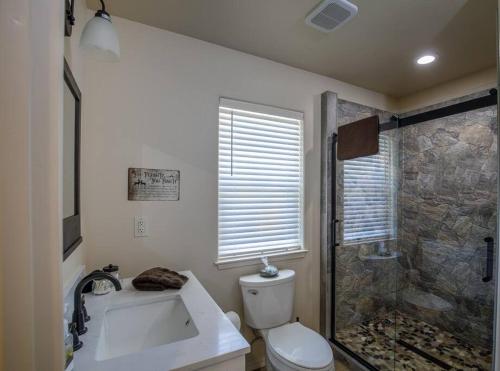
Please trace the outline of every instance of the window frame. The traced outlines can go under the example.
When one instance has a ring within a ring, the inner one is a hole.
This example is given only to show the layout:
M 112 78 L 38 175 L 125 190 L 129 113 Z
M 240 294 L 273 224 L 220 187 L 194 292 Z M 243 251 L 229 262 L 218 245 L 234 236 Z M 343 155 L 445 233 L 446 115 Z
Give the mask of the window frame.
M 304 257 L 307 252 L 304 245 L 304 199 L 305 195 L 304 182 L 305 178 L 304 165 L 304 114 L 299 111 L 287 109 L 269 105 L 253 103 L 230 98 L 220 97 L 217 109 L 217 137 L 218 141 L 217 144 L 217 247 L 215 264 L 220 269 L 230 268 L 245 265 L 250 265 L 259 264 L 262 257 L 272 257 L 273 261 L 298 258 Z M 220 113 L 221 107 L 228 109 L 252 112 L 258 114 L 276 116 L 299 121 L 300 137 L 299 184 L 299 210 L 298 214 L 299 224 L 298 230 L 299 236 L 299 242 L 297 246 L 286 248 L 277 249 L 276 251 L 270 250 L 251 253 L 233 254 L 226 256 L 220 254 L 219 212 L 220 204 L 220 178 L 219 180 L 221 163 L 220 158 Z

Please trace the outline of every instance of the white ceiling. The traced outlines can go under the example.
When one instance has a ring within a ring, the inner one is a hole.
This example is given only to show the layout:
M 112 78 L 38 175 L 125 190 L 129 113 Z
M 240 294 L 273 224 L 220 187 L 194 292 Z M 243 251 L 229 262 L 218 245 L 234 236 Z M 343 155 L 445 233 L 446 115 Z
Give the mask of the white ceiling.
M 401 97 L 494 66 L 496 62 L 496 0 L 350 0 L 359 7 L 359 14 L 343 27 L 331 33 L 322 33 L 305 25 L 304 18 L 320 0 L 107 0 L 106 4 L 110 14 L 193 37 L 337 79 L 396 97 Z M 413 62 L 417 56 L 430 49 L 438 54 L 438 61 L 428 66 L 418 66 Z M 97 9 L 98 0 L 87 0 L 90 8 Z

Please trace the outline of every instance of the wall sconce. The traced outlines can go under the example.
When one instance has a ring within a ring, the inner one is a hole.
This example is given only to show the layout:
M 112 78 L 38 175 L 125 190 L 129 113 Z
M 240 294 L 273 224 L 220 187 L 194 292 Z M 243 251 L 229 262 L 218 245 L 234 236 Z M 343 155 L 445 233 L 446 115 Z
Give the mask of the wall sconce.
M 100 0 L 101 5 L 101 9 L 96 12 L 94 17 L 88 21 L 83 30 L 80 40 L 80 47 L 90 52 L 95 55 L 97 59 L 109 61 L 118 61 L 120 57 L 120 49 L 118 37 L 114 27 L 111 21 L 111 16 L 105 9 L 104 1 Z M 74 0 L 66 0 L 66 11 L 65 36 L 71 36 L 71 29 L 75 22 L 74 11 Z

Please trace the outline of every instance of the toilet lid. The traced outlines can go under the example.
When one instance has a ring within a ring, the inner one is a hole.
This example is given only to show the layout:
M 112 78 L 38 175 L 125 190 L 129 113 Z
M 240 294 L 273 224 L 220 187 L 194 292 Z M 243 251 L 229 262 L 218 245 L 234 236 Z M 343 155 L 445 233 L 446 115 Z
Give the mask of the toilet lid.
M 286 360 L 303 368 L 315 369 L 323 368 L 329 365 L 333 360 L 333 354 L 330 346 L 326 340 L 317 333 L 297 322 L 294 322 L 269 330 L 268 337 L 268 345 L 274 353 Z

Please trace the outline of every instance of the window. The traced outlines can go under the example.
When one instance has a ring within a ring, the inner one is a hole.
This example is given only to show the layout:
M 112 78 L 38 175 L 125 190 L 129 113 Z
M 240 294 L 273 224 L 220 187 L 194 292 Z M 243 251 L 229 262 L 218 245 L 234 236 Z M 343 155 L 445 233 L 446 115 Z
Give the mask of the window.
M 303 197 L 302 140 L 303 114 L 298 112 L 221 98 L 219 108 L 218 234 L 218 262 L 249 259 L 267 255 L 278 255 L 303 250 L 302 233 L 302 201 Z
M 373 240 L 384 240 L 393 238 L 394 232 L 393 200 L 394 196 L 392 156 L 392 142 L 388 136 L 381 135 L 379 141 L 379 154 L 344 161 L 343 167 L 344 171 L 344 221 L 343 238 L 344 242 L 361 242 Z

